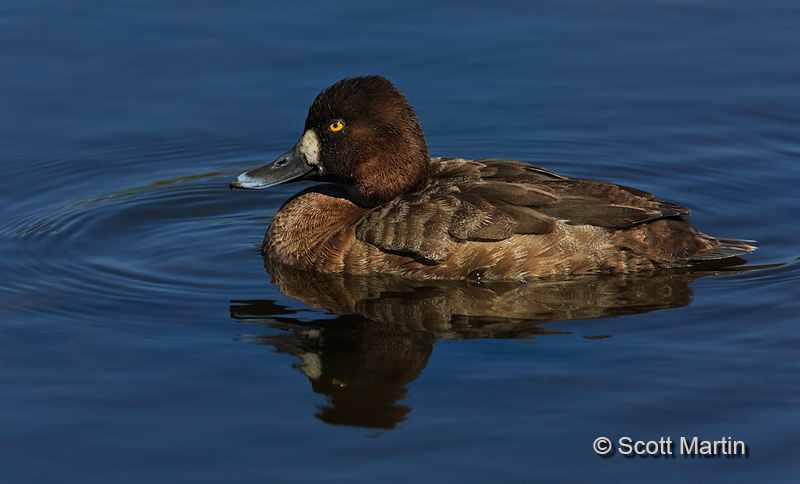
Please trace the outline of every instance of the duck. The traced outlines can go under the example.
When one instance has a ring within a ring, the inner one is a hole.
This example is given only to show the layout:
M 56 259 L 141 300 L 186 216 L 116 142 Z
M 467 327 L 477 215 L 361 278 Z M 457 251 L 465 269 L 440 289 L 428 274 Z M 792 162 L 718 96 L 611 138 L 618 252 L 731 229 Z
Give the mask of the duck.
M 342 79 L 319 93 L 309 108 L 302 134 L 296 144 L 270 164 L 240 174 L 230 181 L 230 188 L 259 190 L 299 180 L 324 182 L 301 191 L 287 200 L 272 218 L 260 249 L 268 263 L 299 271 L 351 275 L 383 274 L 418 279 L 472 279 L 528 281 L 551 276 L 577 276 L 600 273 L 629 273 L 692 265 L 699 261 L 723 260 L 751 253 L 756 248 L 742 240 L 715 238 L 694 229 L 686 218 L 690 209 L 655 198 L 650 192 L 614 183 L 566 176 L 529 163 L 499 158 L 473 159 L 431 156 L 418 117 L 405 96 L 386 77 L 372 75 Z

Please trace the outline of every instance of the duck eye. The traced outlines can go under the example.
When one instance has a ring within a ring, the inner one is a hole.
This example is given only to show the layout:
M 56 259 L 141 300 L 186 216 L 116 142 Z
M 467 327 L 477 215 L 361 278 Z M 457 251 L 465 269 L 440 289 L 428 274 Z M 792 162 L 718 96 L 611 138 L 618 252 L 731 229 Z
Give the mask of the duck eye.
M 329 125 L 329 129 L 334 132 L 337 132 L 343 129 L 344 126 L 342 122 L 338 121 L 334 122 Z

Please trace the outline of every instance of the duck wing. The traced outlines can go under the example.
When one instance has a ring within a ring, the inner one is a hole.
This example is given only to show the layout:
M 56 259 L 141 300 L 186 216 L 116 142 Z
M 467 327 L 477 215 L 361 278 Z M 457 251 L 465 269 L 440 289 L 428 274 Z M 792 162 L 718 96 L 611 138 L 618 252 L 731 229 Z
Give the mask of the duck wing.
M 494 159 L 469 160 L 438 158 L 432 160 L 431 182 L 425 190 L 403 196 L 372 209 L 356 225 L 356 237 L 387 252 L 399 253 L 433 263 L 443 261 L 460 241 L 498 242 L 518 234 L 546 234 L 552 232 L 557 220 L 573 225 L 592 225 L 614 230 L 629 228 L 642 223 L 667 217 L 675 217 L 689 212 L 685 208 L 655 199 L 651 193 L 611 183 L 565 177 L 540 167 L 512 160 Z
M 562 176 L 540 167 L 511 160 L 495 159 L 484 159 L 472 161 L 485 166 L 480 169 L 481 179 L 487 182 L 509 182 L 513 184 L 522 183 L 553 195 L 556 201 L 535 207 L 543 213 L 572 225 L 590 225 L 603 227 L 609 229 L 625 229 L 649 221 L 689 214 L 689 209 L 672 203 L 656 199 L 653 194 L 634 188 L 608 182 Z
M 355 234 L 358 239 L 376 246 L 385 251 L 405 254 L 417 259 L 438 262 L 446 258 L 458 242 L 463 240 L 486 241 L 499 241 L 517 234 L 543 234 L 552 231 L 555 219 L 527 206 L 515 205 L 489 199 L 468 191 L 462 191 L 455 185 L 430 189 L 401 197 L 375 208 L 363 216 L 356 226 Z

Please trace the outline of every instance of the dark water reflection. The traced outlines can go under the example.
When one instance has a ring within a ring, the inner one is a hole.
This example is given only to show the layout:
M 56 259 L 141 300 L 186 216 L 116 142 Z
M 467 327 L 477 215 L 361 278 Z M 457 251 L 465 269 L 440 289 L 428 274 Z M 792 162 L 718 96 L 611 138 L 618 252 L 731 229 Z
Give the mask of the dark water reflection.
M 692 298 L 691 282 L 714 272 L 691 270 L 665 271 L 650 273 L 612 275 L 608 274 L 524 283 L 505 281 L 422 281 L 383 276 L 348 276 L 302 272 L 266 262 L 265 267 L 282 294 L 300 300 L 305 306 L 324 309 L 338 316 L 302 322 L 295 318 L 295 312 L 284 308 L 272 300 L 231 300 L 231 317 L 242 323 L 264 325 L 281 333 L 243 336 L 248 341 L 273 347 L 279 352 L 297 357 L 300 361 L 293 366 L 308 377 L 313 391 L 327 397 L 327 405 L 319 406 L 315 416 L 325 423 L 391 429 L 406 418 L 412 409 L 401 402 L 408 394 L 408 385 L 420 375 L 433 352 L 437 339 L 469 339 L 480 338 L 525 339 L 571 333 L 547 327 L 545 323 L 568 320 L 605 318 L 636 314 L 688 305 Z M 745 262 L 733 258 L 727 265 Z M 606 338 L 614 335 L 600 335 L 593 338 Z

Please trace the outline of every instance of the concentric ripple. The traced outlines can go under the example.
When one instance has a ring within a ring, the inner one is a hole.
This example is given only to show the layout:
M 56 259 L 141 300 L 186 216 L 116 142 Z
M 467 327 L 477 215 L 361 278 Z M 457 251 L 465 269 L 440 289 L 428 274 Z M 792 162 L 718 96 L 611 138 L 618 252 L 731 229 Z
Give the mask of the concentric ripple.
M 233 196 L 227 182 L 234 174 L 261 162 L 223 145 L 198 147 L 188 142 L 192 149 L 158 146 L 144 159 L 140 151 L 135 163 L 126 157 L 129 153 L 121 149 L 104 151 L 109 165 L 138 167 L 138 174 L 117 180 L 137 182 L 146 177 L 147 166 L 168 163 L 178 167 L 170 172 L 185 170 L 191 165 L 199 167 L 195 171 L 126 186 L 113 192 L 100 192 L 97 187 L 106 187 L 96 181 L 104 176 L 101 172 L 65 176 L 63 190 L 44 186 L 34 197 L 22 197 L 5 204 L 0 219 L 0 250 L 5 256 L 0 263 L 4 276 L 0 291 L 9 320 L 25 320 L 24 315 L 45 315 L 66 321 L 78 315 L 84 319 L 108 320 L 110 314 L 122 319 L 130 317 L 129 308 L 144 307 L 156 317 L 164 317 L 174 311 L 176 301 L 188 301 L 220 295 L 221 290 L 244 290 L 247 285 L 237 286 L 237 273 L 244 270 L 262 271 L 254 245 L 264 233 L 264 204 L 253 204 L 253 198 Z M 59 159 L 36 163 L 38 170 L 49 172 L 68 172 L 69 160 Z M 232 262 L 241 251 L 249 251 L 255 263 L 250 268 L 233 267 Z M 246 225 L 252 236 L 237 235 Z

